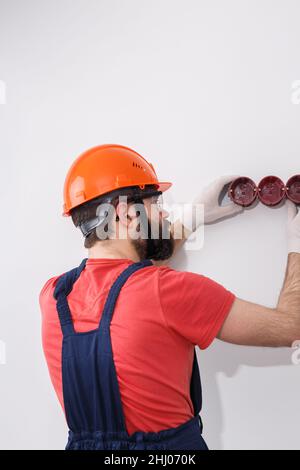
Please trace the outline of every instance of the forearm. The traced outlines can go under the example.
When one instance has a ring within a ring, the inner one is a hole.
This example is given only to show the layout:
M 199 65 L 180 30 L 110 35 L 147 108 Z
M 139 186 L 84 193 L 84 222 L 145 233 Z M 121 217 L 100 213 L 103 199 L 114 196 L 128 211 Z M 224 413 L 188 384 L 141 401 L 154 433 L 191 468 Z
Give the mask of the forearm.
M 219 198 L 224 187 L 240 175 L 225 175 L 218 178 L 204 188 L 198 196 L 191 203 L 184 207 L 184 214 L 171 224 L 171 230 L 174 240 L 174 248 L 173 257 L 181 249 L 185 242 L 198 228 L 201 225 L 218 221 L 220 219 L 243 212 L 244 208 L 232 202 L 220 207 Z M 151 260 L 157 265 L 167 264 L 170 260 L 160 261 Z
M 289 320 L 295 324 L 295 340 L 300 339 L 300 253 L 289 253 L 287 263 L 286 271 L 283 286 L 280 293 L 278 302 L 277 306 L 277 310 L 289 316 Z

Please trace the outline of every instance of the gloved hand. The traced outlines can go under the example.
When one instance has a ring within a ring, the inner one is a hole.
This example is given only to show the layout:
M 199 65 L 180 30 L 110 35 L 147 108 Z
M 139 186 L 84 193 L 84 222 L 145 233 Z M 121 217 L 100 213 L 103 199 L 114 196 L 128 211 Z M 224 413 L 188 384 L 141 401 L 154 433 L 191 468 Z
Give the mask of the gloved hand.
M 291 201 L 287 199 L 286 203 L 288 207 L 288 223 L 287 227 L 288 239 L 288 253 L 297 252 L 295 253 L 300 253 L 300 211 L 297 210 L 297 206 Z
M 188 236 L 198 228 L 202 223 L 206 224 L 217 221 L 218 219 L 243 212 L 244 208 L 241 206 L 231 201 L 227 204 L 223 206 L 220 206 L 218 200 L 221 192 L 224 186 L 240 176 L 241 175 L 223 175 L 215 180 L 205 187 L 203 189 L 199 196 L 194 199 L 191 205 L 190 205 L 185 209 L 182 222 L 185 229 L 185 235 Z M 204 221 L 197 220 L 196 213 L 196 204 L 204 204 Z

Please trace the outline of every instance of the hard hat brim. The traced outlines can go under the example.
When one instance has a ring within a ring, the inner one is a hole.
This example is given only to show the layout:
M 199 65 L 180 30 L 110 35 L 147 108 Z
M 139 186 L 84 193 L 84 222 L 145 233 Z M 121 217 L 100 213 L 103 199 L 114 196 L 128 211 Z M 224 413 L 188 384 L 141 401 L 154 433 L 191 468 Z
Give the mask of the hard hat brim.
M 160 182 L 156 183 L 156 182 L 152 184 L 158 185 L 157 186 L 157 191 L 165 192 L 167 190 L 171 187 L 173 183 L 169 182 Z M 62 216 L 66 217 L 70 216 L 70 210 L 65 210 L 64 212 L 63 210 Z M 80 205 L 82 204 L 78 204 L 78 206 Z M 88 201 L 89 200 L 85 201 L 88 202 Z M 142 185 L 145 186 L 147 185 Z M 125 185 L 124 188 L 126 187 Z M 123 188 L 118 188 L 121 189 Z M 92 197 L 91 199 L 93 199 Z

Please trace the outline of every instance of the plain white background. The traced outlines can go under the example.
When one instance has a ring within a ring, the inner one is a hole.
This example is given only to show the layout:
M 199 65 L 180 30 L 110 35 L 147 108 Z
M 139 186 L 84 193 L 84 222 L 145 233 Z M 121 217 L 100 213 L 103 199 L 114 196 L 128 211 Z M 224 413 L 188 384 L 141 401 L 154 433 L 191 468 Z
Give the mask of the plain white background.
M 153 163 L 161 180 L 174 182 L 169 197 L 176 202 L 188 202 L 198 194 L 203 186 L 222 174 L 244 174 L 257 181 L 271 173 L 285 180 L 299 171 L 299 135 L 300 105 L 292 104 L 292 85 L 300 76 L 300 3 L 296 0 L 54 0 L 0 0 L 0 78 L 6 85 L 6 104 L 0 104 L 1 220 L 1 302 L 0 339 L 6 344 L 6 364 L 0 365 L 0 448 L 5 449 L 63 449 L 66 443 L 67 429 L 62 412 L 51 384 L 41 346 L 38 294 L 47 279 L 77 265 L 86 254 L 80 233 L 74 229 L 70 220 L 62 217 L 62 188 L 65 175 L 72 161 L 83 151 L 92 146 L 105 143 L 118 143 L 132 147 Z M 290 349 L 244 348 L 215 341 L 206 352 L 198 351 L 204 390 L 203 418 L 205 439 L 211 449 L 299 449 L 299 381 L 300 366 L 292 365 Z M 172 267 L 204 274 L 221 283 L 241 298 L 273 307 L 277 302 L 286 267 L 286 206 L 271 209 L 260 204 L 240 215 L 205 228 L 205 240 L 203 250 L 181 252 L 171 263 Z

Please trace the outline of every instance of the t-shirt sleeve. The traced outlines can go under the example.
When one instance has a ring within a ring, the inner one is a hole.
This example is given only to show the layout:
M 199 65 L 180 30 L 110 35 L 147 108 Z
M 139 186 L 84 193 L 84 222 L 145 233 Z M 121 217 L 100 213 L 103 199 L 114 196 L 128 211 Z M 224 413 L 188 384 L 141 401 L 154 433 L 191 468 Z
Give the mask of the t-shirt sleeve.
M 158 276 L 161 307 L 167 326 L 172 330 L 198 346 L 202 349 L 206 349 L 216 337 L 229 313 L 236 296 L 222 285 L 208 277 L 196 273 L 179 271 L 166 267 L 160 267 Z

